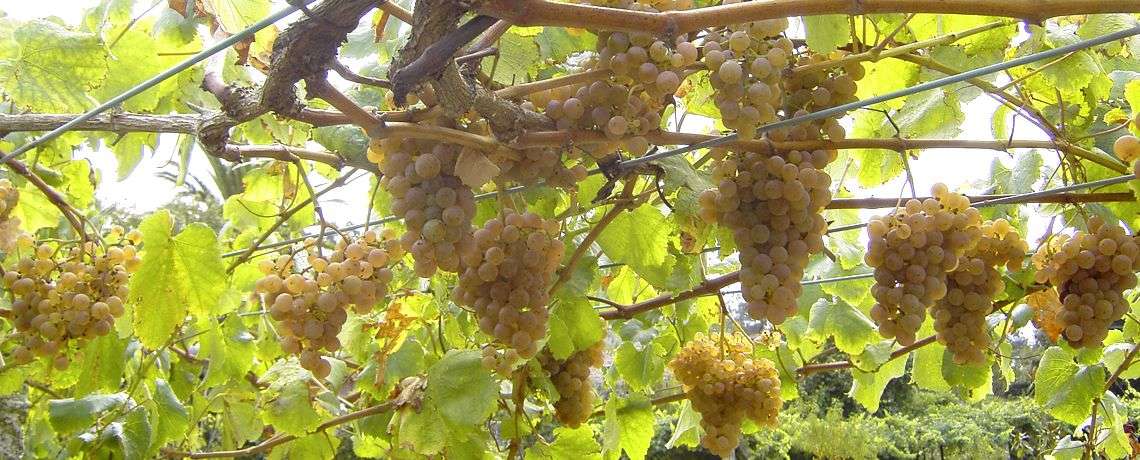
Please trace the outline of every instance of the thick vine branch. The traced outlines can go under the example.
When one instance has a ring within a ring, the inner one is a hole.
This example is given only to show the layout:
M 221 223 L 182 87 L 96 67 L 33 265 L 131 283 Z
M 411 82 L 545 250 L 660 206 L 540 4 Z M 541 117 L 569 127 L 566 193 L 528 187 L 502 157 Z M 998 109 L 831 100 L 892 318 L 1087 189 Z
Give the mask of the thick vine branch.
M 73 129 L 77 131 L 102 131 L 123 134 L 135 132 L 195 134 L 204 117 L 197 115 L 155 115 L 124 113 L 105 113 L 80 124 Z M 14 115 L 0 114 L 0 134 L 13 132 L 50 131 L 77 117 L 79 115 L 67 114 L 22 114 Z
M 829 14 L 914 13 L 961 14 L 1007 17 L 1039 22 L 1049 17 L 1083 14 L 1140 12 L 1140 0 L 1007 0 L 999 2 L 986 2 L 974 0 L 757 0 L 682 11 L 647 12 L 571 3 L 561 3 L 548 0 L 487 0 L 478 7 L 479 13 L 501 18 L 520 26 L 556 26 L 603 30 L 643 32 L 664 36 L 673 36 L 702 29 L 776 18 Z
M 1041 197 L 1028 197 L 1011 201 L 1010 204 L 1042 203 L 1058 203 L 1067 204 L 1117 202 L 1133 202 L 1138 200 L 1132 192 L 1105 192 L 1103 193 L 1065 193 Z M 866 198 L 833 199 L 826 209 L 863 209 L 892 208 L 897 206 L 900 200 L 896 197 L 882 198 L 872 197 Z M 966 197 L 972 202 L 976 202 L 1014 197 L 1019 195 L 976 195 Z M 917 198 L 921 200 L 929 197 L 921 197 Z
M 663 294 L 647 300 L 629 305 L 623 308 L 605 311 L 599 314 L 605 320 L 630 319 L 638 314 L 697 297 L 710 294 L 739 281 L 739 270 L 716 278 L 707 279 L 692 289 L 674 294 Z

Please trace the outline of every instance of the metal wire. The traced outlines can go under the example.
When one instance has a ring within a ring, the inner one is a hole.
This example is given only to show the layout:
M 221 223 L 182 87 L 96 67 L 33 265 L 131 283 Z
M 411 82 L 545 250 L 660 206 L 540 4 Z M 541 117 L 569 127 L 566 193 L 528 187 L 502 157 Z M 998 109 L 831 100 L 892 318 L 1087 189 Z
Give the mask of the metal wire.
M 0 163 L 5 163 L 9 160 L 29 151 L 67 132 L 76 126 L 106 111 L 172 77 L 217 53 L 226 49 L 251 36 L 258 31 L 288 16 L 314 0 L 291 0 L 290 5 L 241 31 L 196 54 L 163 72 L 143 82 L 47 133 L 0 158 Z

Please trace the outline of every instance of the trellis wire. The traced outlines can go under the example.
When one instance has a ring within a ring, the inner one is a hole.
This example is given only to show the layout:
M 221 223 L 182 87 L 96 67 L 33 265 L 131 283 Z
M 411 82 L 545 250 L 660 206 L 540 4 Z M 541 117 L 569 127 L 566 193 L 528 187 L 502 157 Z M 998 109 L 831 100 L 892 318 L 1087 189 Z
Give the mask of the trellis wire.
M 1049 50 L 1043 51 L 934 80 L 897 91 L 833 107 L 761 126 L 756 129 L 758 134 L 781 128 L 794 126 L 804 122 L 818 120 L 890 100 L 902 97 L 1006 70 L 1026 64 L 1055 57 L 1082 50 L 1138 34 L 1140 34 L 1140 25 L 1134 27 Z M 632 166 L 697 150 L 721 145 L 738 140 L 738 134 L 733 133 L 671 150 L 657 153 L 625 161 L 621 164 Z
M 264 28 L 286 17 L 315 0 L 290 0 L 290 5 L 274 13 L 264 19 L 196 54 L 163 72 L 133 87 L 93 109 L 90 110 L 0 158 L 0 163 L 4 163 L 65 133 L 74 127 L 106 111 L 170 78 L 217 53 L 222 51 L 247 38 Z

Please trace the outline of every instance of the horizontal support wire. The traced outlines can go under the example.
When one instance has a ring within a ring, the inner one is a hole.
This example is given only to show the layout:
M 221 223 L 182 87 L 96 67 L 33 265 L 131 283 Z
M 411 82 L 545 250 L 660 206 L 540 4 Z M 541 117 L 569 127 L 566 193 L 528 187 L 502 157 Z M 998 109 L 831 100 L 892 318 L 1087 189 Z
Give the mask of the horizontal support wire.
M 220 41 L 214 45 L 194 55 L 163 72 L 131 88 L 115 97 L 71 120 L 0 158 L 0 163 L 4 163 L 66 133 L 74 127 L 104 112 L 174 76 L 217 53 L 221 52 L 295 12 L 305 5 L 316 0 L 291 0 L 290 5 L 251 25 L 245 29 Z

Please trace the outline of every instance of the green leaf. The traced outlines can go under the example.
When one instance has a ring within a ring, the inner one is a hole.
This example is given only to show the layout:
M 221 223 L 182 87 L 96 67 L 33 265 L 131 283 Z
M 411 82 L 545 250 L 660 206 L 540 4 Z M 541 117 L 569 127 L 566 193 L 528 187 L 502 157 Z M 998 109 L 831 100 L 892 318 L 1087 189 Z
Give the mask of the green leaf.
M 829 53 L 841 46 L 847 45 L 850 41 L 851 36 L 848 16 L 834 14 L 830 15 L 818 15 L 806 16 L 802 18 L 806 34 L 806 41 L 809 48 L 820 53 Z
M 268 456 L 269 460 L 309 459 L 327 459 L 332 458 L 336 455 L 340 440 L 337 436 L 332 435 L 328 432 L 320 432 L 305 436 L 273 449 Z
M 312 406 L 308 382 L 311 377 L 309 371 L 302 369 L 294 359 L 277 362 L 261 379 L 269 384 L 268 390 L 262 393 L 261 416 L 263 421 L 283 433 L 302 436 L 314 430 L 322 421 L 322 417 Z
M 94 424 L 101 414 L 108 411 L 119 407 L 127 403 L 128 399 L 125 393 L 93 395 L 78 399 L 73 398 L 52 400 L 48 402 L 48 409 L 49 419 L 54 430 L 60 433 L 68 433 L 75 432 L 85 429 Z
M 119 455 L 113 455 L 109 458 L 122 458 L 126 460 L 141 460 L 148 457 L 148 452 L 151 442 L 151 426 L 147 411 L 139 407 L 132 410 L 123 418 L 109 424 L 101 433 L 104 440 L 112 442 Z
M 895 378 L 902 376 L 905 372 L 907 360 L 901 358 L 884 362 L 875 372 L 867 372 L 857 369 L 852 370 L 853 383 L 848 395 L 870 412 L 874 413 L 878 410 L 882 394 L 887 384 Z M 884 340 L 885 347 L 872 346 L 876 349 L 872 361 L 879 361 L 883 359 L 879 352 L 886 351 L 886 356 L 889 356 L 891 342 Z M 864 355 L 872 351 L 870 346 Z M 865 362 L 857 364 L 864 365 L 871 364 Z
M 1055 346 L 1047 349 L 1040 361 L 1034 380 L 1034 396 L 1036 401 L 1051 415 L 1064 422 L 1076 425 L 1081 423 L 1090 413 L 1092 399 L 1101 394 L 1107 377 L 1103 365 L 1084 365 L 1076 363 L 1074 352 Z
M 92 106 L 92 99 L 88 92 L 101 84 L 107 73 L 106 53 L 98 37 L 94 34 L 75 32 L 47 20 L 36 20 L 23 23 L 12 32 L 12 37 L 19 49 L 17 55 L 7 58 L 0 58 L 0 91 L 6 93 L 19 107 L 41 112 L 80 112 Z
M 671 243 L 670 237 L 675 225 L 655 207 L 648 205 L 641 205 L 633 210 L 619 215 L 602 231 L 597 240 L 606 256 L 614 262 L 626 264 L 655 287 L 664 288 L 669 287 L 669 279 L 675 264 L 675 257 L 669 253 L 667 249 Z
M 946 347 L 939 343 L 935 342 L 913 351 L 914 361 L 911 376 L 914 383 L 920 388 L 935 391 L 948 391 L 952 388 L 943 375 L 943 364 Z
M 147 347 L 156 348 L 165 343 L 185 318 L 187 312 L 197 315 L 210 316 L 223 313 L 218 311 L 219 301 L 226 284 L 224 266 L 221 260 L 216 236 L 211 228 L 199 223 L 190 224 L 180 234 L 172 237 L 173 222 L 168 211 L 163 210 L 150 215 L 138 226 L 143 235 L 143 253 L 141 266 L 131 279 L 131 295 L 134 302 L 134 324 L 138 339 Z
M 560 300 L 552 307 L 549 321 L 547 345 L 556 359 L 565 359 L 575 352 L 586 349 L 596 343 L 604 337 L 604 323 L 592 307 L 590 303 L 583 298 L 573 298 Z
M 666 350 L 660 345 L 655 342 L 647 343 L 644 350 L 638 350 L 633 342 L 625 341 L 617 348 L 614 364 L 615 368 L 629 386 L 635 391 L 644 391 L 650 388 L 656 383 L 660 382 L 664 374 Z
M 861 353 L 867 345 L 878 340 L 879 336 L 873 322 L 860 311 L 844 302 L 831 302 L 821 299 L 812 307 L 808 327 L 807 336 L 821 342 L 828 337 L 834 336 L 836 347 L 842 352 L 853 355 Z
M 209 361 L 209 366 L 203 383 L 207 386 L 219 385 L 229 381 L 241 380 L 252 367 L 255 351 L 255 346 L 252 335 L 246 330 L 237 316 L 231 315 L 219 324 L 211 320 L 203 321 L 200 327 L 204 332 L 200 340 L 199 356 Z
M 230 34 L 236 34 L 251 25 L 261 20 L 269 14 L 269 1 L 265 0 L 204 0 L 203 5 L 207 13 L 211 14 L 218 23 L 222 30 Z
M 676 423 L 673 429 L 673 434 L 666 444 L 666 448 L 673 448 L 678 446 L 691 447 L 695 447 L 700 445 L 700 436 L 702 431 L 700 425 L 701 417 L 700 413 L 693 409 L 690 401 L 686 399 L 682 402 L 678 409 L 678 414 Z
M 162 445 L 169 441 L 176 441 L 184 438 L 190 426 L 190 414 L 188 409 L 178 398 L 166 380 L 160 378 L 154 380 L 154 394 L 152 398 L 156 423 L 154 430 L 155 445 Z
M 140 83 L 145 79 L 158 74 L 180 62 L 184 58 L 176 52 L 193 49 L 185 46 L 175 46 L 170 42 L 158 40 L 151 33 L 152 23 L 145 19 L 136 23 L 120 35 L 116 35 L 117 42 L 114 47 L 109 49 L 108 70 L 105 81 L 92 95 L 99 100 L 108 100 Z M 178 78 L 170 78 L 123 102 L 122 107 L 125 111 L 140 112 L 151 112 L 157 108 L 161 99 L 178 90 L 179 82 Z M 193 48 L 197 48 L 201 45 L 193 44 Z
M 907 97 L 905 102 L 893 117 L 903 135 L 909 137 L 933 137 L 952 138 L 957 136 L 961 131 L 961 126 L 966 117 L 961 109 L 957 92 L 938 89 L 920 93 Z
M 347 158 L 354 158 L 364 160 L 370 141 L 361 128 L 351 125 L 319 127 L 312 130 L 313 140 L 329 150 Z
M 112 333 L 94 339 L 83 349 L 81 357 L 76 364 L 80 364 L 80 375 L 75 390 L 75 394 L 80 396 L 102 391 L 110 391 L 119 389 L 125 365 L 127 360 L 125 354 L 127 343 Z
M 572 458 L 586 460 L 598 460 L 602 458 L 600 453 L 601 447 L 596 440 L 591 425 L 583 424 L 577 428 L 559 427 L 554 430 L 555 441 L 549 444 L 539 443 L 526 450 L 525 460 L 556 460 Z
M 618 459 L 623 451 L 632 460 L 639 460 L 644 459 L 654 434 L 655 423 L 652 404 L 644 395 L 634 394 L 628 399 L 611 396 L 605 404 L 605 418 L 603 426 L 603 451 L 606 459 Z
M 1136 346 L 1130 343 L 1117 343 L 1105 347 L 1101 362 L 1103 363 L 1106 368 L 1114 372 L 1119 369 L 1128 353 Z M 1119 379 L 1131 379 L 1140 378 L 1140 366 L 1135 366 L 1131 365 L 1119 375 Z
M 539 45 L 533 37 L 523 36 L 513 30 L 500 37 L 498 49 L 501 53 L 497 56 L 488 57 L 483 59 L 482 67 L 489 72 L 494 68 L 493 78 L 495 82 L 505 85 L 509 85 L 531 81 L 537 70 L 537 65 L 543 62 Z
M 437 408 L 443 419 L 451 425 L 479 425 L 494 412 L 498 395 L 498 385 L 489 370 L 482 366 L 480 351 L 471 350 L 454 351 L 449 352 L 438 362 L 428 369 L 427 374 L 428 384 L 426 392 L 427 403 Z
M 222 447 L 229 449 L 237 448 L 248 442 L 259 438 L 264 427 L 257 413 L 257 409 L 253 404 L 234 398 L 222 398 L 222 408 L 219 415 L 221 419 L 221 429 Z

